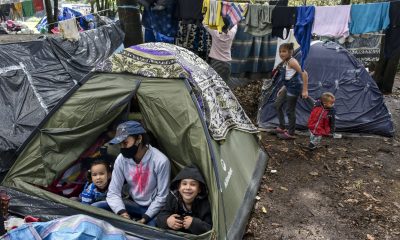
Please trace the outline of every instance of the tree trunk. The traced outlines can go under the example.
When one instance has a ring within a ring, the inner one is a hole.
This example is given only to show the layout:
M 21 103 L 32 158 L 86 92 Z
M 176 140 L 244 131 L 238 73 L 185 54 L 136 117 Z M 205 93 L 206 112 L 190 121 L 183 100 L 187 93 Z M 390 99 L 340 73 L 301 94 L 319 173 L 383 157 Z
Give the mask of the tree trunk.
M 102 9 L 100 10 L 104 10 L 105 8 L 105 0 L 102 0 L 101 3 L 101 7 Z
M 48 25 L 49 23 L 48 28 L 48 33 L 51 33 L 51 31 L 54 27 L 54 20 L 52 8 L 51 1 L 49 0 L 45 0 L 45 5 L 47 20 Z
M 138 9 L 130 8 L 118 8 L 118 12 L 120 21 L 121 22 L 121 26 L 125 34 L 124 44 L 126 48 L 127 47 L 143 43 L 143 39 L 142 28 L 140 20 L 139 11 Z M 117 6 L 138 6 L 137 0 L 117 0 Z
M 384 50 L 385 46 L 385 38 L 386 37 L 382 36 L 380 55 L 379 60 L 375 68 L 375 71 L 373 76 L 379 88 L 383 94 L 388 94 L 392 93 L 392 90 L 396 73 L 397 73 L 397 69 L 399 64 L 400 58 L 400 48 L 397 49 L 392 55 L 389 59 L 385 58 Z
M 90 1 L 91 11 L 91 13 L 94 13 L 94 6 L 95 2 L 94 1 Z
M 57 22 L 58 20 L 59 11 L 58 8 L 58 0 L 54 0 L 54 4 L 53 8 L 54 10 L 53 14 L 54 22 Z
M 109 9 L 110 7 L 110 0 L 106 0 L 105 3 L 104 9 Z M 110 10 L 107 10 L 105 13 L 106 16 L 109 17 L 110 17 L 111 13 L 110 15 Z
M 99 0 L 96 0 L 96 5 L 97 11 L 100 11 L 101 9 Z

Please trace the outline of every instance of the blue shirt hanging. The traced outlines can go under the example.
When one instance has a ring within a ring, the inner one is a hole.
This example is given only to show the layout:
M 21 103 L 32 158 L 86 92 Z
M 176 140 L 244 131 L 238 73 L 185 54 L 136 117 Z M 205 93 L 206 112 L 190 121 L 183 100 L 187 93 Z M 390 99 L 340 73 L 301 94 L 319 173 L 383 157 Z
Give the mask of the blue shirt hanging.
M 351 34 L 359 34 L 371 32 L 377 32 L 386 29 L 390 23 L 389 14 L 390 2 L 384 2 L 382 3 L 358 4 L 351 6 L 351 17 L 349 29 Z
M 297 19 L 296 24 L 294 30 L 294 34 L 298 43 L 300 44 L 300 48 L 302 53 L 301 56 L 301 67 L 303 71 L 303 69 L 304 63 L 309 51 L 312 34 L 312 28 L 314 20 L 315 11 L 315 7 L 313 6 L 301 6 L 297 8 Z
M 175 4 L 165 6 L 167 7 L 163 10 L 153 10 L 150 8 L 145 8 L 142 18 L 142 24 L 145 28 L 154 30 L 155 32 L 160 33 L 166 36 L 171 37 L 175 37 L 177 33 L 178 25 L 178 20 L 174 16 L 175 8 Z

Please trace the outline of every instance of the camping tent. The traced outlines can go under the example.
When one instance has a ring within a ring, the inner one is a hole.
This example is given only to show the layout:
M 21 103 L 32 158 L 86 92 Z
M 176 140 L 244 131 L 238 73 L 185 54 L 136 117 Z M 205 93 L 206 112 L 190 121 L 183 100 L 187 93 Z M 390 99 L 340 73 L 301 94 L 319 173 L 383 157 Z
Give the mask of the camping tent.
M 80 33 L 80 39 L 76 42 L 70 42 L 58 37 L 51 37 L 28 42 L 4 44 L 0 45 L 0 120 L 1 124 L 0 133 L 0 172 L 6 171 L 12 163 L 13 157 L 17 151 L 26 141 L 34 130 L 57 103 L 62 98 L 82 80 L 94 67 L 97 63 L 107 58 L 122 44 L 124 35 L 117 23 L 103 26 L 97 29 Z
M 386 136 L 393 136 L 394 132 L 393 125 L 389 111 L 384 103 L 384 99 L 375 82 L 360 62 L 345 49 L 333 42 L 316 42 L 311 45 L 310 51 L 305 63 L 305 69 L 308 73 L 309 77 L 309 95 L 315 99 L 319 97 L 322 93 L 328 91 L 333 93 L 336 98 L 335 104 L 336 114 L 336 131 L 343 132 L 375 134 Z M 257 120 L 259 127 L 267 129 L 277 125 L 278 121 L 273 104 L 276 98 L 277 92 L 283 84 L 280 80 L 279 76 L 275 76 L 272 83 L 268 86 L 266 85 L 263 89 Z M 308 118 L 311 108 L 305 101 L 299 99 L 296 109 L 296 114 L 297 118 L 296 123 L 298 129 L 306 129 Z M 294 56 L 300 60 L 301 51 Z
M 31 214 L 48 220 L 63 216 L 84 213 L 103 219 L 132 235 L 145 239 L 239 239 L 243 235 L 259 184 L 266 165 L 266 155 L 259 145 L 253 126 L 223 80 L 201 59 L 189 51 L 172 45 L 160 43 L 152 43 L 135 46 L 125 50 L 98 66 L 99 71 L 83 82 L 82 86 L 75 88 L 75 92 L 59 103 L 39 126 L 34 135 L 19 156 L 3 181 L 2 185 L 16 189 L 10 191 L 14 200 L 11 203 L 10 210 L 24 215 Z M 209 189 L 209 198 L 212 208 L 213 229 L 205 234 L 198 236 L 141 225 L 104 210 L 81 204 L 42 189 L 47 186 L 77 159 L 82 152 L 93 144 L 96 140 L 115 120 L 127 115 L 131 99 L 137 99 L 139 105 L 142 122 L 156 138 L 160 148 L 170 158 L 174 174 L 184 166 L 193 163 L 199 167 L 204 175 Z

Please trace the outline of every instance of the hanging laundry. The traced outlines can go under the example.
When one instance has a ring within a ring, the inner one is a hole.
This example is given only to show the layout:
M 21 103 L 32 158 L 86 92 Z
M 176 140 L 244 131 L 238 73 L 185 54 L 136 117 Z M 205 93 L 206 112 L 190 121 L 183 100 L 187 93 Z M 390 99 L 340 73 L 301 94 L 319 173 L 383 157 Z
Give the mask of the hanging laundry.
M 20 18 L 24 17 L 23 16 L 22 4 L 20 1 L 19 3 L 15 3 L 12 5 L 13 15 L 13 19 Z
M 286 32 L 286 30 L 284 30 L 284 34 L 283 35 L 284 39 L 280 38 L 277 39 L 277 45 L 275 58 L 274 69 L 278 66 L 278 64 L 282 62 L 282 60 L 279 55 L 279 47 L 284 43 L 293 43 L 294 45 L 294 50 L 295 50 L 301 46 L 298 44 L 296 39 L 294 35 L 294 29 L 290 29 L 289 33 Z
M 152 29 L 144 28 L 144 41 L 145 43 L 152 42 L 156 42 L 156 40 L 154 32 Z
M 32 0 L 30 0 L 22 2 L 23 16 L 26 17 L 32 17 L 34 14 L 34 12 Z
M 277 6 L 273 9 L 272 14 L 272 33 L 271 31 L 272 36 L 283 38 L 283 31 L 286 27 L 287 32 L 288 31 L 296 24 L 296 20 L 297 8 L 295 7 L 283 7 Z
M 145 7 L 146 9 L 150 9 L 151 8 L 152 10 L 159 11 L 163 10 L 168 6 L 172 4 L 174 0 L 138 0 L 138 4 L 139 3 Z
M 390 2 L 383 2 L 379 3 L 361 4 L 351 5 L 350 33 L 353 34 L 359 34 L 371 32 L 377 32 L 383 30 L 387 28 L 389 24 L 389 12 Z
M 203 0 L 178 0 L 177 2 L 176 13 L 176 17 L 180 20 L 185 24 L 195 24 L 199 26 L 203 25 L 202 24 L 203 18 L 202 8 L 203 4 Z
M 297 20 L 296 25 L 294 31 L 297 42 L 300 44 L 301 48 L 301 68 L 304 69 L 304 63 L 309 51 L 312 34 L 311 33 L 314 19 L 315 11 L 315 7 L 313 6 L 301 6 L 297 8 Z
M 211 47 L 211 37 L 209 33 L 205 29 L 203 26 L 199 26 L 195 24 L 186 24 L 180 21 L 179 28 L 176 39 L 175 43 L 176 45 L 187 49 L 193 52 L 197 55 L 203 59 L 207 61 L 208 57 Z
M 2 4 L 4 5 L 0 5 L 0 12 L 2 12 L 2 16 L 0 20 L 0 22 L 2 21 L 6 21 L 8 18 L 10 14 L 10 12 L 11 4 Z
M 43 11 L 44 9 L 44 7 L 43 0 L 33 0 L 34 11 L 36 12 Z
M 166 36 L 160 33 L 155 32 L 154 30 L 145 28 L 144 40 L 146 43 L 149 42 L 162 42 L 174 44 L 175 40 L 175 38 Z
M 212 29 L 216 29 L 220 32 L 222 32 L 222 29 L 224 25 L 224 22 L 221 14 L 222 12 L 222 3 L 221 1 L 213 0 L 204 0 L 203 2 L 203 6 L 202 11 L 204 15 L 204 18 L 203 23 Z
M 71 18 L 66 20 L 58 22 L 59 26 L 59 28 L 63 38 L 72 41 L 76 41 L 80 38 L 76 20 L 75 18 Z
M 399 51 L 400 51 L 400 1 L 392 1 L 394 2 L 390 2 L 390 8 L 389 12 L 390 24 L 386 32 L 385 37 L 385 47 L 384 51 L 385 55 L 386 58 L 390 58 L 391 56 Z
M 321 36 L 327 36 L 336 38 L 349 36 L 349 29 L 348 24 L 350 20 L 350 13 L 351 5 L 341 5 L 339 6 L 319 6 L 315 7 L 315 15 L 313 28 L 312 33 Z
M 246 26 L 244 30 L 246 32 L 253 35 L 254 36 L 263 36 L 271 33 L 272 29 L 272 12 L 275 7 L 276 6 L 270 6 L 267 2 L 266 4 L 259 5 L 261 4 L 250 5 L 249 8 L 248 14 L 246 16 L 246 21 L 245 19 Z
M 224 26 L 222 30 L 222 31 L 226 33 L 227 32 L 240 22 L 240 21 L 244 19 L 244 17 L 246 14 L 249 4 L 245 3 L 224 2 L 222 2 L 222 17 L 224 21 Z
M 234 40 L 232 44 L 232 59 L 231 63 L 232 69 L 232 73 L 243 73 L 247 72 L 256 73 L 268 73 L 273 69 L 276 50 L 276 39 L 270 35 L 266 35 L 262 37 L 256 37 L 245 32 L 244 31 L 245 25 L 244 21 L 238 24 L 238 29 Z
M 167 6 L 164 10 L 152 10 L 151 8 L 147 9 L 145 8 L 143 12 L 142 19 L 142 23 L 143 27 L 150 29 L 169 37 L 175 37 L 177 32 L 178 24 L 178 20 L 173 16 L 175 9 L 176 4 L 172 4 Z

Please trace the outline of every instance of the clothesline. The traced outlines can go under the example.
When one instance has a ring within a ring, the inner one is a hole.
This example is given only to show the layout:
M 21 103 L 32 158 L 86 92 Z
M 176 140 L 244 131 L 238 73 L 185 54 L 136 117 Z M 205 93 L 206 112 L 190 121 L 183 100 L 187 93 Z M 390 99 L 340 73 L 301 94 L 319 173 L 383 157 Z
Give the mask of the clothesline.
M 98 11 L 94 12 L 96 13 L 91 13 L 80 16 L 72 17 L 68 19 L 67 20 L 72 19 L 82 18 L 86 16 L 93 15 L 99 15 L 100 12 L 103 12 L 111 10 L 111 8 L 102 10 Z M 58 24 L 58 23 L 66 20 L 62 20 L 61 21 L 57 21 L 52 23 L 45 24 L 44 26 L 49 26 L 54 24 Z
M 139 10 L 140 8 L 141 7 L 137 4 L 135 5 L 125 5 L 117 6 L 118 8 L 125 9 L 135 9 Z

